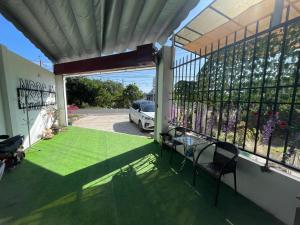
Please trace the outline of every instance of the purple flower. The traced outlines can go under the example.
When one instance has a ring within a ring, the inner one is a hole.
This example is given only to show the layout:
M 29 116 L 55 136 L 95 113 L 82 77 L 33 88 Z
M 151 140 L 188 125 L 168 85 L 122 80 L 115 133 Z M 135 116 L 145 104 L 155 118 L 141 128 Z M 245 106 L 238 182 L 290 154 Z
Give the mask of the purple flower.
M 214 112 L 212 112 L 211 117 L 208 119 L 207 124 L 206 134 L 210 135 L 210 133 L 212 130 L 215 124 L 215 117 Z
M 271 116 L 267 122 L 263 127 L 262 136 L 263 134 L 263 142 L 264 144 L 268 144 L 268 143 L 273 131 L 274 131 L 275 127 L 277 122 L 275 117 Z
M 227 124 L 225 121 L 225 124 L 223 126 L 223 132 L 225 133 L 229 133 L 227 132 L 233 131 L 236 121 L 236 115 L 232 110 L 230 113 L 229 111 L 228 118 Z

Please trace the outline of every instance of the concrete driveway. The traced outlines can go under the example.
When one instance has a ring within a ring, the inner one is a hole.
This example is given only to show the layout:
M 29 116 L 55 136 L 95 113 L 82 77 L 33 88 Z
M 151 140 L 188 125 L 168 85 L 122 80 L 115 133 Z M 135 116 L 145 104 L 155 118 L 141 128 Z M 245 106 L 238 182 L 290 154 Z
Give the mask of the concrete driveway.
M 90 109 L 80 109 L 75 112 L 75 114 L 80 115 L 80 119 L 73 122 L 73 126 L 76 126 L 86 128 L 90 128 L 100 130 L 115 132 L 130 134 L 134 135 L 147 136 L 151 136 L 149 132 L 140 132 L 138 129 L 136 124 L 129 122 L 128 109 L 101 109 L 94 108 Z

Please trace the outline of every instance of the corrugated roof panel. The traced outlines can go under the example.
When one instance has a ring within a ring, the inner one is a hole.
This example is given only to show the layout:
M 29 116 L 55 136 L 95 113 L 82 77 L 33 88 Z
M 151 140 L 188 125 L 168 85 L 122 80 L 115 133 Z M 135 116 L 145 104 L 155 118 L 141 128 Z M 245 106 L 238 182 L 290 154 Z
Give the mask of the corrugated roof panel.
M 188 14 L 191 9 L 195 7 L 199 0 L 100 0 L 71 0 L 67 1 L 55 0 L 25 0 L 21 1 L 15 0 L 0 0 L 0 12 L 10 21 L 47 56 L 55 63 L 58 63 L 83 59 L 115 53 L 122 52 L 128 49 L 134 49 L 139 45 L 158 42 L 162 43 L 165 42 L 171 33 L 179 26 L 181 22 Z

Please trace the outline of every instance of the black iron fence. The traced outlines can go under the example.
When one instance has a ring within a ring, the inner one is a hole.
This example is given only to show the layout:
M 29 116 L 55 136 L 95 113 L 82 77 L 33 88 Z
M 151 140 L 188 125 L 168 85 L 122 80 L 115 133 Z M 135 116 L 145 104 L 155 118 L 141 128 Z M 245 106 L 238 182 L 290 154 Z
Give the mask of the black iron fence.
M 196 53 L 175 61 L 173 67 L 173 79 L 172 108 L 170 114 L 170 123 L 179 124 L 188 128 L 199 134 L 207 135 L 216 139 L 230 142 L 235 144 L 246 153 L 260 156 L 266 159 L 266 166 L 270 162 L 283 165 L 288 168 L 300 171 L 300 83 L 299 79 L 300 55 L 300 18 L 298 17 L 266 30 L 259 32 L 259 22 L 256 23 L 256 32 L 252 35 L 247 35 L 247 26 L 244 31 L 244 38 L 238 41 L 236 32 L 233 43 L 228 44 L 228 36 L 218 42 L 218 46 L 208 46 Z

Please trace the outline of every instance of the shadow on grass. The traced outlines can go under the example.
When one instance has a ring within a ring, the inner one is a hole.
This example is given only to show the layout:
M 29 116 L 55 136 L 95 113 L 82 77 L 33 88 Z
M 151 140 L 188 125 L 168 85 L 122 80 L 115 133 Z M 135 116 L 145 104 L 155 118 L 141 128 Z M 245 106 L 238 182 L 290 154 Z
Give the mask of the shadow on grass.
M 138 128 L 137 125 L 128 121 L 129 122 L 125 121 L 127 122 L 118 122 L 113 124 L 113 130 L 116 132 L 121 133 L 134 135 L 145 136 L 150 137 L 150 132 L 152 131 L 145 131 L 141 132 Z
M 233 190 L 226 185 L 222 185 L 218 208 L 213 207 L 215 181 L 204 174 L 199 178 L 196 189 L 191 186 L 191 166 L 189 162 L 182 173 L 178 173 L 168 165 L 169 156 L 165 154 L 163 158 L 158 157 L 159 146 L 153 142 L 64 176 L 59 175 L 25 160 L 23 164 L 6 175 L 0 184 L 1 201 L 0 206 L 0 224 L 57 224 L 61 225 L 68 224 L 101 224 L 136 225 L 145 224 L 154 225 L 159 224 L 163 225 L 208 224 L 261 225 L 281 224 L 271 216 L 240 195 L 235 195 Z M 175 156 L 174 165 L 180 160 L 179 156 Z

